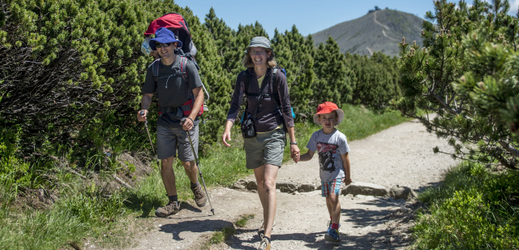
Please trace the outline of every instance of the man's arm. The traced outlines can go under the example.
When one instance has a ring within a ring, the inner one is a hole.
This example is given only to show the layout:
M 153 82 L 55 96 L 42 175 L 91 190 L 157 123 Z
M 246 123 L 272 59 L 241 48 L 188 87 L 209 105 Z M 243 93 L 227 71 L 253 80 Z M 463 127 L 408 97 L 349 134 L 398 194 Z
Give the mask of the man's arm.
M 148 112 L 148 108 L 150 107 L 152 101 L 153 93 L 144 93 L 142 97 L 141 104 L 141 110 L 139 110 L 137 115 L 138 121 L 146 121 L 146 117 Z
M 202 86 L 193 89 L 193 93 L 195 97 L 195 98 L 191 112 L 187 119 L 186 119 L 182 125 L 184 130 L 190 130 L 192 129 L 194 125 L 194 121 L 196 118 L 201 107 L 202 107 L 204 99 L 203 90 Z

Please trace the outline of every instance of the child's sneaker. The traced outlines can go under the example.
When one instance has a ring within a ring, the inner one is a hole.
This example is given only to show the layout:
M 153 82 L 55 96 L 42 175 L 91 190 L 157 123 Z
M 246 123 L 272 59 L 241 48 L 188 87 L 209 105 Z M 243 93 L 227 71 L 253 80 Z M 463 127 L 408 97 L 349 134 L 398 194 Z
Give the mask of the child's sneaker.
M 259 248 L 258 246 L 258 250 L 269 250 L 271 249 L 271 245 L 270 240 L 266 237 L 264 237 L 261 242 Z
M 178 201 L 170 201 L 166 206 L 157 208 L 155 212 L 155 215 L 159 217 L 166 217 L 172 214 L 175 214 L 179 212 L 180 208 Z
M 332 228 L 328 229 L 327 234 L 325 236 L 325 240 L 335 242 L 340 242 L 340 234 L 337 229 L 330 229 Z

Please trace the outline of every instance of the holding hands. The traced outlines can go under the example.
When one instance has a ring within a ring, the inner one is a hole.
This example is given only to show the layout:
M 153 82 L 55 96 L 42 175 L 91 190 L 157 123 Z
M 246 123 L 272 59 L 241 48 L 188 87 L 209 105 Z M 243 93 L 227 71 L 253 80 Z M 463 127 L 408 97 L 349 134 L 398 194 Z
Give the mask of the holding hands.
M 300 151 L 297 145 L 298 144 L 292 144 L 290 145 L 291 157 L 296 163 L 299 162 L 300 158 Z

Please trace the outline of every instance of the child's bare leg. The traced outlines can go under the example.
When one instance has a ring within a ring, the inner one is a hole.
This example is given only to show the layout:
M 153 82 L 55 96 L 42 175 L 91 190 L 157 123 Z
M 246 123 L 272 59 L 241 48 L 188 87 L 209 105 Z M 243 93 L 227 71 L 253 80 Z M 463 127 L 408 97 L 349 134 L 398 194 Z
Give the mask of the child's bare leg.
M 332 220 L 333 216 L 333 210 L 331 201 L 330 196 L 330 195 L 326 197 L 326 203 L 329 214 L 330 220 Z
M 340 206 L 339 196 L 333 193 L 326 197 L 327 204 L 329 211 L 330 215 L 332 218 L 332 223 L 335 224 L 339 224 L 340 220 L 341 207 Z

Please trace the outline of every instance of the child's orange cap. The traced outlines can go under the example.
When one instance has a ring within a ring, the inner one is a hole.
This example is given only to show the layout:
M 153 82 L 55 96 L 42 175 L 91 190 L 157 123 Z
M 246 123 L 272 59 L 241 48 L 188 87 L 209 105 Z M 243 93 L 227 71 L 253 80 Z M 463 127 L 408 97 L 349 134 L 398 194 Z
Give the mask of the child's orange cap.
M 340 109 L 338 107 L 335 103 L 331 102 L 325 102 L 319 105 L 318 105 L 316 114 L 313 115 L 313 119 L 316 124 L 321 125 L 320 121 L 319 123 L 318 115 L 322 114 L 326 114 L 331 113 L 334 111 L 336 111 L 338 116 L 337 123 L 338 124 L 340 124 L 342 121 L 344 117 L 344 112 Z

